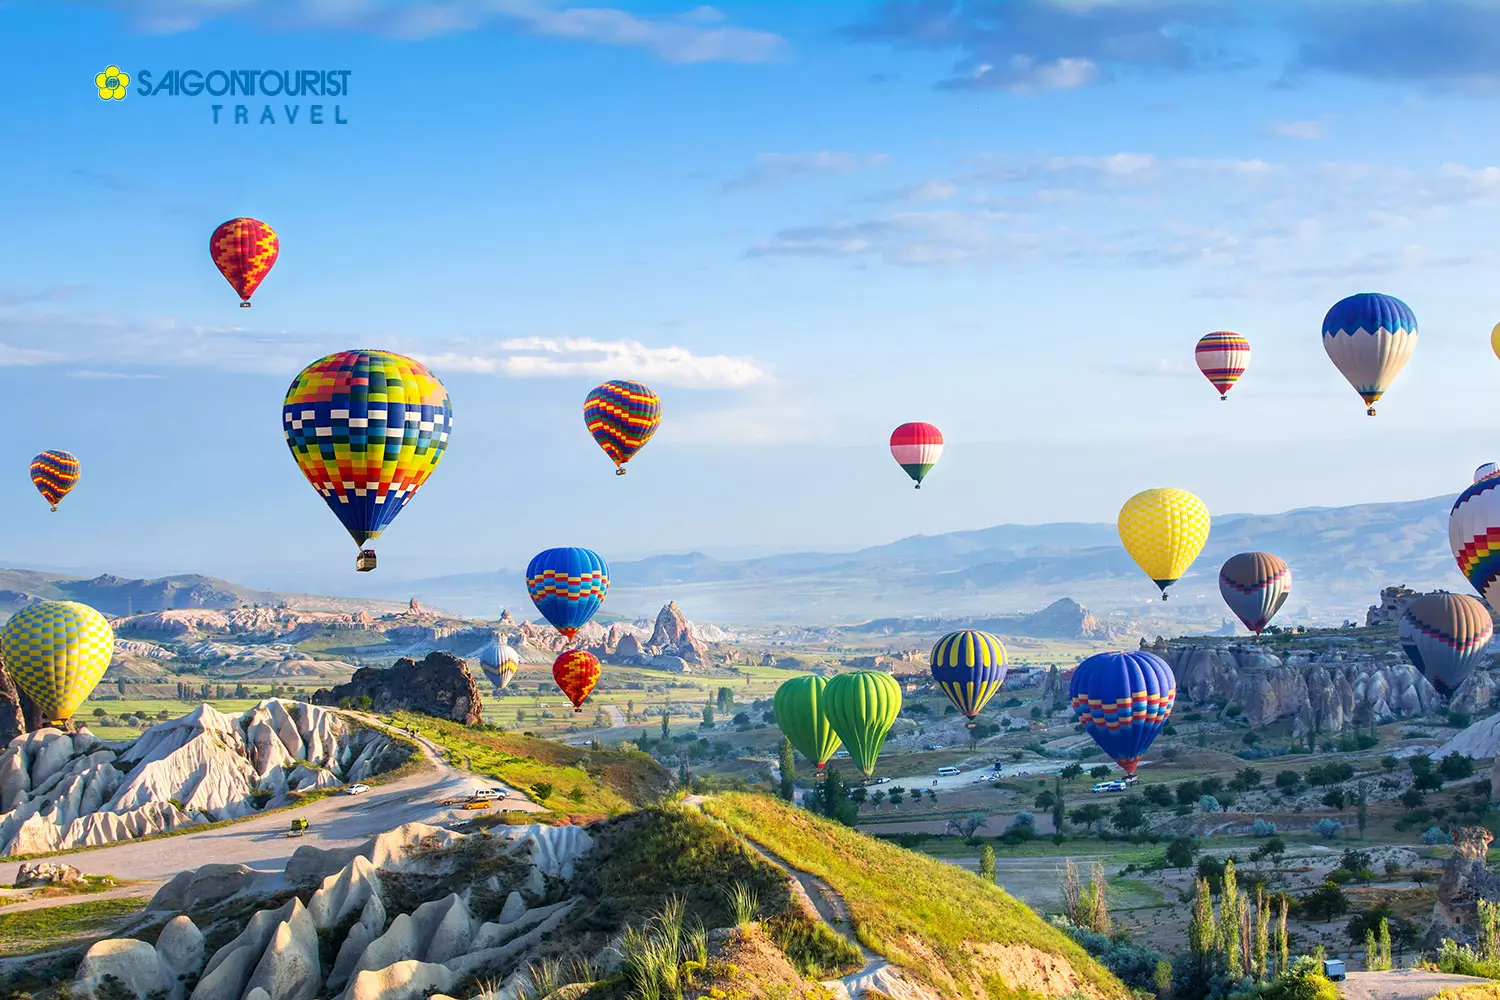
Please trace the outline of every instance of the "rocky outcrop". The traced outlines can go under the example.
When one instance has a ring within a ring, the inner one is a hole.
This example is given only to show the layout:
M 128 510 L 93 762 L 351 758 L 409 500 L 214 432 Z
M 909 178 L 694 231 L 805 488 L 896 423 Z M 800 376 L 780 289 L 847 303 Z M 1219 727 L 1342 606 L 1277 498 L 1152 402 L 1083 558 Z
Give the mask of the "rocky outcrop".
M 1293 653 L 1284 660 L 1257 645 L 1256 644 L 1171 645 L 1162 652 L 1177 676 L 1179 697 L 1184 702 L 1224 700 L 1241 704 L 1251 726 L 1261 726 L 1280 718 L 1293 718 L 1296 734 L 1312 729 L 1332 733 L 1374 720 L 1387 720 L 1424 714 L 1441 704 L 1440 696 L 1412 665 L 1401 660 L 1398 654 L 1344 657 L 1340 652 Z
M 446 653 L 432 652 L 420 663 L 408 658 L 399 659 L 391 668 L 366 667 L 356 671 L 349 683 L 317 691 L 313 697 L 314 705 L 336 705 L 368 698 L 374 711 L 385 713 L 396 711 L 412 711 L 452 720 L 467 725 L 475 725 L 482 721 L 482 697 L 474 678 L 463 660 Z
M 1484 827 L 1464 827 L 1455 829 L 1453 835 L 1454 851 L 1446 861 L 1438 889 L 1426 942 L 1429 947 L 1434 946 L 1444 938 L 1451 938 L 1460 943 L 1472 944 L 1477 937 L 1478 919 L 1477 903 L 1479 899 L 1500 900 L 1500 876 L 1489 870 L 1486 863 L 1488 848 L 1494 836 Z
M 1397 625 L 1407 606 L 1422 594 L 1403 585 L 1382 588 L 1380 595 L 1380 603 L 1369 607 L 1366 614 L 1366 626 L 1385 625 Z
M 1452 710 L 1472 715 L 1486 714 L 1494 710 L 1500 702 L 1500 674 L 1493 670 L 1476 670 L 1462 682 L 1450 699 L 1449 706 Z
M 143 1000 L 168 991 L 169 987 L 155 948 L 150 943 L 132 939 L 105 939 L 91 946 L 78 966 L 71 989 L 72 995 L 80 1000 L 93 1000 L 95 996 L 108 995 L 104 988 L 109 979 L 128 995 Z
M 659 611 L 651 636 L 646 641 L 646 651 L 653 655 L 675 656 L 690 664 L 699 666 L 708 664 L 707 646 L 693 632 L 691 625 L 675 601 L 671 601 Z
M 86 884 L 86 878 L 81 870 L 69 864 L 53 862 L 40 861 L 30 863 L 24 862 L 19 866 L 17 876 L 14 883 L 14 888 L 49 887 L 63 887 L 82 886 Z
M 49 728 L 25 734 L 0 753 L 0 852 L 15 855 L 107 844 L 204 822 L 241 817 L 290 803 L 292 794 L 361 780 L 401 764 L 410 754 L 409 748 L 372 729 L 354 725 L 338 714 L 303 703 L 267 700 L 238 716 L 228 716 L 205 704 L 183 717 L 153 726 L 121 751 L 106 748 L 85 731 L 71 735 Z

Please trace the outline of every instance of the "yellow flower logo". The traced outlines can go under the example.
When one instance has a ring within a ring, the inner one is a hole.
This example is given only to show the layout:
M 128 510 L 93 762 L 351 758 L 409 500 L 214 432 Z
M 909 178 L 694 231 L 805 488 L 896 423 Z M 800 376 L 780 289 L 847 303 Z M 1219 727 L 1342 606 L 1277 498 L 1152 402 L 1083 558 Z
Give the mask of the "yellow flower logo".
M 96 76 L 95 81 L 99 96 L 101 100 L 124 100 L 130 80 L 129 74 L 112 65 L 107 67 L 105 71 Z

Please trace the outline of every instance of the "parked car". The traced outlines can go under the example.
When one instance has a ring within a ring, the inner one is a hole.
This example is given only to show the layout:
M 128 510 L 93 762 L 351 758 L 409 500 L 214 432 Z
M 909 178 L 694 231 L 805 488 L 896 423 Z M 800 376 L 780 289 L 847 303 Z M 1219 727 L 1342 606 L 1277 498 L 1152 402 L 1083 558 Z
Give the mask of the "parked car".
M 943 749 L 943 745 L 933 744 L 923 745 L 923 751 L 937 751 Z
M 937 774 L 940 776 L 955 776 L 961 773 L 959 768 L 952 766 L 942 766 L 937 769 Z
M 1092 792 L 1097 793 L 1101 793 L 1119 791 L 1125 791 L 1127 787 L 1125 782 L 1121 780 L 1112 780 L 1095 784 L 1092 788 Z
M 289 830 L 287 834 L 288 837 L 300 837 L 304 835 L 310 825 L 305 818 L 298 817 L 291 821 Z
M 868 779 L 865 783 L 867 785 L 873 785 L 889 783 L 891 779 L 885 775 L 880 777 L 873 777 Z
M 367 792 L 371 789 L 367 784 L 361 783 L 357 783 L 346 787 L 345 792 L 349 795 L 359 795 Z
M 850 758 L 850 753 L 846 750 L 838 750 L 833 755 L 834 758 L 839 758 L 846 759 Z
M 477 789 L 470 793 L 469 801 L 473 802 L 480 801 L 492 801 L 506 798 L 507 792 L 503 790 L 491 788 Z

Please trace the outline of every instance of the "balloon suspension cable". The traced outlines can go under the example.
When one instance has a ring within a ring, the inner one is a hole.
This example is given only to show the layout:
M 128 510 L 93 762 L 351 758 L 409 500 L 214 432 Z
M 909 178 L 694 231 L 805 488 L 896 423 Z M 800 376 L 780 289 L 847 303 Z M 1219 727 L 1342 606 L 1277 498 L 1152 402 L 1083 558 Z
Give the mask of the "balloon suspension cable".
M 626 475 L 626 469 L 622 467 L 618 467 L 615 471 L 615 475 L 620 476 Z

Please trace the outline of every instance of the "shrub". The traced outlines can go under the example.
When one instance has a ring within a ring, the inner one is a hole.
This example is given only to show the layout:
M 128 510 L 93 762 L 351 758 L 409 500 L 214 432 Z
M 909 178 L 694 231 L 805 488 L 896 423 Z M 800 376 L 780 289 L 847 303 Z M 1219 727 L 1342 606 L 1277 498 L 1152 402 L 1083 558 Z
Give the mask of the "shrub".
M 1300 956 L 1261 993 L 1262 1000 L 1340 1000 L 1340 993 L 1336 985 L 1323 974 L 1321 962 L 1313 956 Z
M 1218 812 L 1220 809 L 1220 803 L 1216 796 L 1205 794 L 1198 800 L 1197 807 L 1201 812 L 1210 813 Z
M 1276 824 L 1262 819 L 1257 819 L 1252 823 L 1251 830 L 1252 835 L 1256 837 L 1269 837 L 1273 836 L 1278 832 Z
M 1326 817 L 1318 820 L 1311 825 L 1310 830 L 1321 839 L 1330 840 L 1337 836 L 1343 829 L 1343 823 Z
M 1443 779 L 1450 780 L 1460 780 L 1472 776 L 1474 769 L 1474 763 L 1473 759 L 1455 751 L 1442 758 L 1438 766 L 1438 772 Z
M 1427 828 L 1421 835 L 1421 842 L 1426 845 L 1433 846 L 1445 844 L 1450 842 L 1450 837 L 1439 827 L 1435 825 Z
M 1336 882 L 1327 881 L 1297 901 L 1297 909 L 1311 920 L 1329 920 L 1346 912 L 1348 908 L 1347 899 L 1341 887 Z
M 1302 783 L 1301 775 L 1293 770 L 1283 770 L 1276 775 L 1275 784 L 1280 791 L 1290 794 L 1295 793 L 1300 787 Z

